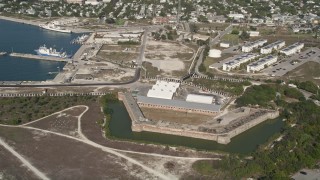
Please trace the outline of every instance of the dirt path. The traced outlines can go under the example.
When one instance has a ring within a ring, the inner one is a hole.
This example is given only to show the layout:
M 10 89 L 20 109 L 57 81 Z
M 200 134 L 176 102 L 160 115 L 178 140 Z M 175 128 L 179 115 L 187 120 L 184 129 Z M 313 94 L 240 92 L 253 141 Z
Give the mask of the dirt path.
M 134 151 L 124 150 L 107 147 L 108 148 L 115 151 L 126 153 L 136 154 L 143 155 L 159 157 L 166 158 L 178 159 L 191 160 L 220 160 L 220 158 L 207 158 L 195 157 L 191 157 L 173 156 L 160 154 L 152 153 L 146 153 Z M 30 124 L 44 119 L 47 117 L 57 114 L 59 114 L 65 111 L 70 110 L 74 108 L 80 107 L 84 107 L 86 108 L 84 112 L 81 113 L 78 117 L 78 132 L 82 139 L 90 141 L 82 132 L 81 123 L 81 119 L 84 114 L 89 110 L 89 107 L 85 105 L 78 105 L 76 106 L 70 107 L 66 109 L 59 111 L 45 117 L 39 119 L 19 126 L 19 127 L 23 127 Z M 6 125 L 0 125 L 3 126 L 8 126 Z M 9 127 L 11 127 L 10 125 Z M 14 127 L 16 127 L 15 125 Z
M 220 158 L 209 158 L 187 157 L 174 156 L 151 153 L 147 153 L 132 151 L 115 149 L 101 145 L 89 140 L 82 132 L 81 123 L 81 119 L 84 114 L 89 110 L 89 107 L 84 105 L 77 105 L 57 112 L 47 116 L 28 123 L 18 126 L 4 125 L 0 125 L 0 126 L 11 127 L 18 127 L 26 129 L 41 131 L 41 132 L 48 133 L 67 138 L 87 144 L 106 152 L 122 158 L 126 160 L 131 163 L 139 166 L 149 173 L 153 175 L 162 179 L 177 179 L 172 177 L 170 177 L 149 167 L 138 161 L 122 153 L 128 153 L 141 155 L 158 157 L 165 158 L 175 159 L 188 160 L 220 160 Z M 78 107 L 83 107 L 87 108 L 78 116 L 78 132 L 80 136 L 80 138 L 78 138 L 60 133 L 51 131 L 28 126 L 26 126 L 35 122 L 40 121 L 50 116 L 61 113 L 65 111 L 70 110 Z M 21 157 L 18 153 L 15 152 L 15 153 Z
M 11 147 L 0 138 L 0 145 L 4 147 L 6 149 L 17 158 L 27 167 L 37 176 L 41 179 L 45 180 L 49 180 L 49 179 L 45 174 L 40 171 L 35 167 L 27 160 L 23 157 Z

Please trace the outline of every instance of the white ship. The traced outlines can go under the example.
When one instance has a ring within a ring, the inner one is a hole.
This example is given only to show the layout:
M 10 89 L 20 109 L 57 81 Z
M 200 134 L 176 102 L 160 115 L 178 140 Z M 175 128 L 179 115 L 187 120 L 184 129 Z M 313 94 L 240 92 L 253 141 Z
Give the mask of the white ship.
M 40 46 L 39 49 L 35 50 L 36 51 L 38 55 L 45 56 L 50 56 L 62 58 L 70 58 L 70 56 L 69 54 L 68 56 L 66 52 L 59 52 L 55 49 L 50 47 L 51 48 L 47 48 L 44 44 L 43 46 Z
M 54 31 L 65 33 L 72 33 L 72 31 L 61 27 L 60 26 L 56 26 L 56 25 L 52 23 L 47 23 L 49 24 L 40 24 L 39 27 L 41 27 L 41 28 L 49 30 Z

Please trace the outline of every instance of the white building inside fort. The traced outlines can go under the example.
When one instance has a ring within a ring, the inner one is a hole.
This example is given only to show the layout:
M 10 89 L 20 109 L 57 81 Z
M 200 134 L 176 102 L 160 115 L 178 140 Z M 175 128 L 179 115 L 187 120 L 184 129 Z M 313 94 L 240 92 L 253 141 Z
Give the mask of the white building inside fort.
M 148 91 L 147 96 L 148 97 L 164 99 L 172 99 L 173 96 L 176 92 L 180 85 L 180 83 L 172 82 L 161 81 L 157 81 L 155 85 L 153 85 L 151 89 Z

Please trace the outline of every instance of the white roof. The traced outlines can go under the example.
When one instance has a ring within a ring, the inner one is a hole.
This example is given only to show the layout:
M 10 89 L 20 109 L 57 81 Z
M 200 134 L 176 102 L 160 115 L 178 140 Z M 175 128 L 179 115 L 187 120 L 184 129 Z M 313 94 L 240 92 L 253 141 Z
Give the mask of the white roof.
M 155 85 L 148 91 L 147 97 L 151 97 L 165 99 L 172 99 L 173 95 L 176 91 L 180 84 L 181 83 L 171 82 L 161 81 L 157 81 Z
M 193 94 L 189 94 L 186 99 L 187 102 L 192 102 L 201 103 L 208 104 L 212 104 L 213 100 L 213 96 L 201 95 Z

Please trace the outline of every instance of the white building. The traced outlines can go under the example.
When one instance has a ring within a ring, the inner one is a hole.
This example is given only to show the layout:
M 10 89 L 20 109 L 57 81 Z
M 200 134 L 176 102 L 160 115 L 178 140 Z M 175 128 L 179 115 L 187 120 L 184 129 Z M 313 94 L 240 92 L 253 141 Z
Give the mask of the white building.
M 282 53 L 288 56 L 289 56 L 296 53 L 302 51 L 300 50 L 304 47 L 304 43 L 296 42 L 298 43 L 295 43 L 281 50 L 280 53 Z
M 265 39 L 261 39 L 253 42 L 250 42 L 242 46 L 242 52 L 250 52 L 254 49 L 262 46 L 266 43 L 267 43 L 267 40 Z
M 230 43 L 225 42 L 221 42 L 220 45 L 220 47 L 227 48 L 231 47 L 230 46 Z
M 278 41 L 277 41 L 266 46 L 261 48 L 260 51 L 261 54 L 268 54 L 272 53 L 273 50 L 278 50 L 283 47 L 285 46 L 285 41 L 280 40 Z
M 66 0 L 67 3 L 82 4 L 84 3 L 84 0 Z
M 95 0 L 86 0 L 85 3 L 86 4 L 94 5 L 98 5 L 102 2 Z
M 270 56 L 263 57 L 265 58 L 260 58 L 258 61 L 251 63 L 248 65 L 247 66 L 247 72 L 256 72 L 261 70 L 265 68 L 265 67 L 270 65 L 276 62 L 278 57 L 276 56 L 268 55 Z
M 177 89 L 179 88 L 180 84 L 181 83 L 171 82 L 161 81 L 157 81 L 155 85 L 153 85 L 151 89 L 148 91 L 147 96 L 148 97 L 158 98 L 163 99 L 172 99 L 173 96 Z
M 248 31 L 250 37 L 256 37 L 260 35 L 259 31 Z
M 228 14 L 228 17 L 236 20 L 243 19 L 244 19 L 244 15 L 242 14 Z
M 229 71 L 238 67 L 242 64 L 252 60 L 256 58 L 257 57 L 259 56 L 257 54 L 249 53 L 247 54 L 241 55 L 234 58 L 223 64 L 223 70 L 225 71 Z
M 213 100 L 213 96 L 203 95 L 193 94 L 189 94 L 186 99 L 187 102 L 204 103 L 202 104 L 212 104 Z

